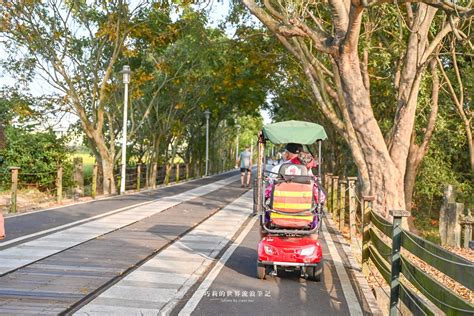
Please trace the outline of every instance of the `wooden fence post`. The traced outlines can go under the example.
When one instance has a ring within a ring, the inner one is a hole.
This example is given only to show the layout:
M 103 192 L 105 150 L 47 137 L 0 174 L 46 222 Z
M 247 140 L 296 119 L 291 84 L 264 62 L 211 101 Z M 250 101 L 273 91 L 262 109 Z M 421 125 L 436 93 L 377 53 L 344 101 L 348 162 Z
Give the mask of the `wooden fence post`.
M 325 184 L 324 184 L 327 191 L 327 206 L 328 210 L 331 210 L 331 206 L 332 190 L 332 173 L 327 173 L 325 176 Z
M 347 177 L 348 181 L 349 191 L 348 193 L 349 197 L 349 217 L 350 235 L 351 241 L 356 239 L 357 237 L 357 229 L 356 216 L 357 206 L 356 201 L 355 182 L 357 179 L 357 177 Z
M 390 308 L 389 315 L 394 316 L 398 315 L 398 307 L 397 307 L 399 299 L 400 285 L 399 276 L 401 269 L 401 257 L 400 252 L 402 236 L 402 229 L 401 225 L 402 221 L 402 217 L 406 217 L 409 216 L 409 212 L 402 210 L 393 210 L 388 212 L 393 218 L 392 241 L 391 266 L 390 291 Z
M 370 239 L 369 230 L 370 216 L 375 198 L 374 196 L 363 196 L 363 202 L 361 206 L 361 222 L 362 244 L 362 259 L 361 265 L 364 273 L 366 274 L 367 270 L 367 264 L 369 257 L 369 243 Z
M 186 163 L 185 166 L 185 179 L 188 180 L 190 176 L 189 171 L 189 163 Z
M 331 206 L 332 210 L 331 211 L 333 218 L 334 219 L 335 219 L 336 213 L 338 192 L 338 186 L 339 176 L 333 176 L 332 179 L 332 187 Z
M 139 191 L 140 193 L 141 185 L 141 163 L 137 163 L 137 184 L 136 182 L 137 188 L 136 187 L 138 193 Z
M 332 173 L 329 173 L 325 174 L 325 180 L 324 185 L 329 192 L 329 190 L 331 181 L 333 173 L 332 175 Z
M 11 193 L 10 212 L 12 213 L 16 213 L 17 211 L 17 199 L 18 179 L 18 173 L 20 169 L 19 167 L 10 167 L 11 175 Z
M 92 175 L 91 193 L 91 197 L 94 199 L 96 198 L 97 192 L 97 184 L 98 168 L 98 164 L 96 163 L 94 163 Z
M 112 185 L 111 187 L 112 179 L 110 178 L 108 178 L 108 194 L 111 195 L 112 193 Z
M 62 183 L 63 173 L 63 169 L 61 165 L 58 165 L 57 171 L 56 184 L 57 201 L 59 204 L 62 200 Z
M 340 188 L 339 197 L 340 195 L 339 204 L 339 229 L 342 233 L 342 231 L 345 225 L 345 203 L 346 193 L 347 181 L 345 180 L 341 180 L 340 183 Z

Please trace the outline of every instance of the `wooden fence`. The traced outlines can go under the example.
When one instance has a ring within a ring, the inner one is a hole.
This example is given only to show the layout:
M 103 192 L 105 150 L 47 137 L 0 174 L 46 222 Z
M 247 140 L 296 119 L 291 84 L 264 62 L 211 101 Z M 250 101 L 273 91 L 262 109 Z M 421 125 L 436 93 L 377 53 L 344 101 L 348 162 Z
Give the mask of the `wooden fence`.
M 139 191 L 143 189 L 151 189 L 155 188 L 159 185 L 167 185 L 171 183 L 177 183 L 184 180 L 201 177 L 204 173 L 204 164 L 200 163 L 192 164 L 177 163 L 160 166 L 156 164 L 147 165 L 145 164 L 138 164 L 126 167 L 126 178 L 125 185 L 126 191 Z M 84 171 L 82 158 L 74 158 L 73 177 L 73 187 L 63 187 L 63 168 L 59 165 L 56 170 L 50 172 L 55 174 L 54 196 L 51 197 L 51 201 L 61 202 L 66 197 L 76 199 L 80 197 L 89 196 L 93 198 L 101 194 L 111 194 L 116 192 L 101 192 L 98 189 L 103 180 L 96 163 L 93 167 L 91 178 L 87 179 L 89 184 L 85 185 Z M 34 174 L 22 174 L 20 167 L 11 167 L 11 196 L 10 203 L 8 207 L 10 213 L 16 213 L 18 206 L 17 200 L 19 185 L 26 185 L 21 182 L 23 176 L 34 176 Z M 224 171 L 233 169 L 233 164 L 228 163 L 227 165 L 221 162 L 214 163 L 210 160 L 209 165 L 209 175 L 217 174 Z M 120 168 L 114 169 L 114 177 L 118 193 L 121 180 Z M 149 175 L 152 169 L 156 169 L 156 179 L 150 181 Z
M 446 286 L 444 282 L 440 282 L 419 265 L 420 260 L 425 264 L 434 268 L 446 278 L 453 280 L 460 286 L 465 288 L 468 293 L 474 291 L 474 263 L 418 236 L 403 229 L 401 225 L 402 218 L 409 215 L 405 210 L 396 210 L 390 211 L 391 222 L 377 214 L 372 207 L 374 197 L 367 196 L 359 198 L 356 191 L 356 178 L 341 179 L 331 174 L 326 174 L 324 180 L 328 195 L 327 199 L 328 215 L 332 216 L 341 231 L 348 226 L 352 243 L 360 245 L 352 248 L 358 249 L 363 273 L 368 274 L 375 267 L 384 280 L 389 291 L 385 292 L 389 302 L 389 315 L 406 314 L 401 312 L 408 310 L 410 314 L 419 315 L 436 315 L 440 314 L 455 315 L 474 315 L 474 307 L 472 302 L 459 295 Z

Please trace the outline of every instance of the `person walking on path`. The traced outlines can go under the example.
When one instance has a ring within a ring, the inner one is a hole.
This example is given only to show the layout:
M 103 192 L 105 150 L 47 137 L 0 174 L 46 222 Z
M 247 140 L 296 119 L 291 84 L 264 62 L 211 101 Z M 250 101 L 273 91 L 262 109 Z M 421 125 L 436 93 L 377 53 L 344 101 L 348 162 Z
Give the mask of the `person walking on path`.
M 250 150 L 250 146 L 246 146 L 245 150 L 241 152 L 238 160 L 237 163 L 238 165 L 240 162 L 241 182 L 241 187 L 250 187 L 251 175 L 251 171 L 252 159 Z M 245 183 L 245 174 L 247 174 L 247 178 Z

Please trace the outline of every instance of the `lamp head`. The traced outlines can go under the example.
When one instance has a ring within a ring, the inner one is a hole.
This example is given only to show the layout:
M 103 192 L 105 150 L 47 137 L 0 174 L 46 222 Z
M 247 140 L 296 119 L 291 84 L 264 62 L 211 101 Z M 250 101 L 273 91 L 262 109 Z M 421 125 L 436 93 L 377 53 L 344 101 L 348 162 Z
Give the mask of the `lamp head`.
M 130 73 L 131 75 L 130 67 L 129 65 L 125 65 L 124 64 L 123 69 L 121 72 L 123 75 L 123 83 L 125 84 L 129 84 L 130 82 Z
M 206 119 L 209 119 L 210 117 L 211 111 L 210 113 L 209 109 L 206 109 L 206 111 L 204 113 Z

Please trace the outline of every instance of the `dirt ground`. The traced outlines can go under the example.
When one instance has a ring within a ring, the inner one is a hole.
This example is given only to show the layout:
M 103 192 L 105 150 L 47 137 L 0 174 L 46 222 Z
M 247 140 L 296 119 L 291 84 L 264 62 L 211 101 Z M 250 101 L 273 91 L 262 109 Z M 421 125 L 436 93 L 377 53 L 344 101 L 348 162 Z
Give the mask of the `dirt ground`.
M 404 250 L 404 255 L 408 256 L 413 263 L 414 263 L 433 278 L 453 291 L 468 301 L 474 304 L 474 292 L 465 287 L 423 261 L 405 251 Z M 376 289 L 387 285 L 384 279 L 373 265 L 370 265 L 369 270 L 369 275 L 366 277 L 370 286 L 374 292 Z M 456 254 L 474 263 L 474 250 L 465 248 L 443 247 L 447 250 Z M 346 240 L 350 243 L 350 234 L 349 227 L 346 226 L 341 233 Z M 361 258 L 360 253 L 356 253 L 355 256 L 358 262 L 361 263 Z M 339 224 L 335 222 L 337 226 Z
M 33 189 L 29 190 L 24 190 L 18 191 L 17 200 L 17 213 L 24 213 L 63 205 L 67 205 L 75 203 L 82 201 L 86 201 L 92 199 L 89 197 L 85 197 L 69 199 L 63 199 L 60 203 L 56 202 L 56 197 L 43 192 L 39 192 L 38 190 Z M 10 214 L 9 212 L 11 196 L 11 192 L 2 192 L 0 195 L 0 210 L 7 218 Z

